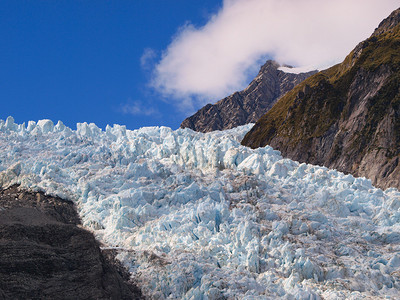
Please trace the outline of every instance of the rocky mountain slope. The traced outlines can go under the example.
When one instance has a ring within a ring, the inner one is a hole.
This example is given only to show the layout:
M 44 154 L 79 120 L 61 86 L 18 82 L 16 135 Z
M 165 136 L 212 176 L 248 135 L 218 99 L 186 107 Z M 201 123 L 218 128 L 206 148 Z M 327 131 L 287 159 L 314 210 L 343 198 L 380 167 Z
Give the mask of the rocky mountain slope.
M 214 105 L 208 104 L 202 108 L 196 113 L 182 122 L 181 128 L 190 128 L 196 131 L 203 132 L 208 132 L 218 130 L 230 129 L 242 125 L 255 122 L 274 105 L 278 98 L 283 95 L 305 79 L 317 71 L 297 74 L 284 72 L 277 69 L 281 66 L 276 62 L 269 59 L 261 68 L 257 76 L 245 90 L 233 94 L 219 101 Z
M 72 202 L 63 200 L 57 197 L 46 196 L 42 193 L 34 193 L 21 190 L 15 185 L 5 190 L 0 191 L 0 299 L 142 299 L 140 291 L 129 282 L 129 274 L 120 267 L 116 267 L 114 260 L 100 251 L 99 245 L 91 233 L 77 226 L 80 220 Z
M 383 188 L 392 187 L 400 188 L 400 167 L 399 163 L 400 153 L 400 8 L 382 22 L 369 39 L 362 42 L 350 53 L 342 63 L 314 75 L 306 80 L 284 96 L 272 109 L 261 118 L 243 140 L 241 144 L 256 148 L 267 144 L 281 151 L 284 156 L 302 162 L 322 165 L 359 176 L 364 176 L 371 179 L 375 185 Z

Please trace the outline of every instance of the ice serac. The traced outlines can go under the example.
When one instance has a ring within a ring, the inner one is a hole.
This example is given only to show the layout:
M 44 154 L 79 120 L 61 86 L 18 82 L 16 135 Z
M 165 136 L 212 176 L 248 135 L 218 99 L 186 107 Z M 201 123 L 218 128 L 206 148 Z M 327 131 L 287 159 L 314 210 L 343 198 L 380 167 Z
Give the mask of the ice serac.
M 29 130 L 23 125 L 15 124 L 11 118 L 6 122 L 0 120 L 0 187 L 5 188 L 18 183 L 21 189 L 46 192 L 42 196 L 58 196 L 75 202 L 84 227 L 91 230 L 106 248 L 117 252 L 117 259 L 126 266 L 147 299 L 378 299 L 382 298 L 397 299 L 400 292 L 400 192 L 395 189 L 381 190 L 373 187 L 370 180 L 358 178 L 335 171 L 282 158 L 279 152 L 268 146 L 254 150 L 239 144 L 252 125 L 247 125 L 230 130 L 201 133 L 186 129 L 171 130 L 165 127 L 150 127 L 132 131 L 118 125 L 108 126 L 104 132 L 94 124 L 80 123 L 75 131 L 61 125 L 52 126 L 48 120 L 28 123 Z M 3 259 L 16 254 L 12 251 L 0 251 L 0 268 L 6 276 L 0 278 L 0 299 L 8 286 L 8 269 L 4 269 Z M 5 221 L 6 206 L 0 201 L 0 224 Z M 41 241 L 55 237 L 38 231 Z M 27 266 L 40 266 L 35 260 L 27 260 Z M 12 204 L 19 197 L 12 194 L 9 199 Z M 77 238 L 78 249 L 81 242 L 85 243 L 86 239 Z M 6 235 L 0 233 L 0 243 Z M 62 269 L 69 265 L 57 264 Z M 66 230 L 59 230 L 60 234 L 66 234 Z
M 215 104 L 208 104 L 199 110 L 198 112 L 184 120 L 181 125 L 181 128 L 189 128 L 196 131 L 203 132 L 208 132 L 216 130 L 224 130 L 247 124 L 256 122 L 262 115 L 268 111 L 279 98 L 305 79 L 317 71 L 306 72 L 297 74 L 279 70 L 280 66 L 276 61 L 268 60 L 261 68 L 257 76 L 245 90 L 233 94 L 219 101 Z
M 379 25 L 370 38 L 360 43 L 346 58 L 342 63 L 320 72 L 307 79 L 287 94 L 267 113 L 262 117 L 245 137 L 241 144 L 255 148 L 269 144 L 285 156 L 298 161 L 327 166 L 357 176 L 364 176 L 371 179 L 374 184 L 383 188 L 393 187 L 400 188 L 400 19 L 400 9 L 397 9 Z

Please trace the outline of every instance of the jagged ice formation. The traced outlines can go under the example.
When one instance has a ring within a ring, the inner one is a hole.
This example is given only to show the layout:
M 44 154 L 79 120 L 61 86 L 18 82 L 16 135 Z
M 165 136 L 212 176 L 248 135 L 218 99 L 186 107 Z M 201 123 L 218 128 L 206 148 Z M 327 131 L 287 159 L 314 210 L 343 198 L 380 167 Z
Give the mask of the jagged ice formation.
M 10 116 L 6 121 L 0 121 L 0 181 L 2 188 L 18 183 L 24 188 L 41 191 L 75 201 L 85 227 L 91 229 L 102 243 L 119 251 L 118 259 L 128 267 L 146 295 L 154 299 L 178 298 L 189 299 L 277 299 L 351 299 L 395 297 L 399 295 L 400 285 L 400 210 L 400 192 L 395 189 L 381 190 L 373 187 L 370 181 L 325 168 L 283 159 L 279 153 L 268 146 L 254 150 L 240 145 L 240 141 L 252 125 L 204 134 L 187 129 L 172 130 L 165 127 L 149 127 L 131 131 L 120 125 L 108 126 L 104 132 L 94 124 L 78 123 L 76 132 L 58 122 L 55 126 L 49 119 L 18 126 Z

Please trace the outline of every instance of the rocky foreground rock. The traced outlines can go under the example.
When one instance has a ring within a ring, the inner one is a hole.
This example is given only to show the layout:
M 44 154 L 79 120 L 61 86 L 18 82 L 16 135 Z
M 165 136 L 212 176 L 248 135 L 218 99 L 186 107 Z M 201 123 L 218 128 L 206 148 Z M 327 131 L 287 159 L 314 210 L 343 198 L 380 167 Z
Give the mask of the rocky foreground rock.
M 219 101 L 214 105 L 208 104 L 199 110 L 198 112 L 184 120 L 181 125 L 181 128 L 189 128 L 201 132 L 206 132 L 229 129 L 250 123 L 254 123 L 275 104 L 278 99 L 283 95 L 305 79 L 317 71 L 296 74 L 292 73 L 287 73 L 279 70 L 280 65 L 276 61 L 268 60 L 261 68 L 257 76 L 244 91 L 237 92 Z
M 372 180 L 375 185 L 382 188 L 395 187 L 400 189 L 400 15 L 399 8 L 379 25 L 371 37 L 358 45 L 347 57 L 344 62 L 312 76 L 281 98 L 273 108 L 261 118 L 243 140 L 242 144 L 254 148 L 269 145 L 281 151 L 283 155 L 297 161 L 327 166 L 357 176 L 364 176 Z
M 78 226 L 80 221 L 72 202 L 44 195 L 43 193 L 33 193 L 20 190 L 16 185 L 0 192 L 0 299 L 142 299 L 140 290 L 129 281 L 129 275 L 112 257 L 111 253 L 102 253 L 97 242 L 92 234 Z

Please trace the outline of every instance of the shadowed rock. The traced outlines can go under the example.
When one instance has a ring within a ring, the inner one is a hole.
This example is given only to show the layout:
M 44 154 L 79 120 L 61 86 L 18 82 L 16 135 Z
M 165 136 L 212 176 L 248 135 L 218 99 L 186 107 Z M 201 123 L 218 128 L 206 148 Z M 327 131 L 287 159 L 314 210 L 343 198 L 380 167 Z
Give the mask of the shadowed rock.
M 16 185 L 0 192 L 0 299 L 142 299 L 140 290 L 130 282 L 128 273 L 109 255 L 102 253 L 97 242 L 92 234 L 78 226 L 80 221 L 72 202 L 53 197 L 47 196 L 42 193 L 32 193 L 19 190 Z
M 321 165 L 358 176 L 364 176 L 372 180 L 375 185 L 382 188 L 395 187 L 400 189 L 400 8 L 382 22 L 369 39 L 359 44 L 346 58 L 344 62 L 311 76 L 279 100 L 275 106 L 261 118 L 243 140 L 242 144 L 253 148 L 269 145 L 281 151 L 283 155 L 297 161 Z
M 216 130 L 221 130 L 230 129 L 238 126 L 256 122 L 259 118 L 271 108 L 278 98 L 283 95 L 305 79 L 317 71 L 313 71 L 299 74 L 286 73 L 277 69 L 281 66 L 273 60 L 268 60 L 261 68 L 257 76 L 245 90 L 233 94 L 219 101 L 214 105 L 208 104 L 202 108 L 196 113 L 182 122 L 181 128 L 189 128 L 201 132 L 208 132 Z

